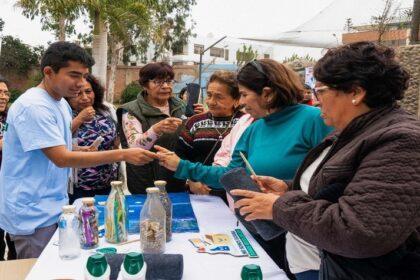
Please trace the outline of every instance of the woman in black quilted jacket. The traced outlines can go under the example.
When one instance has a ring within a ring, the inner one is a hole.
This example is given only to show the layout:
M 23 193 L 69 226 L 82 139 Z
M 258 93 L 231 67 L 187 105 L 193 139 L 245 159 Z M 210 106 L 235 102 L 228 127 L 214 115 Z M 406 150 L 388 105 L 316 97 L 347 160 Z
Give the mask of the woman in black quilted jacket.
M 408 86 L 409 74 L 398 64 L 393 49 L 368 42 L 360 42 L 331 49 L 315 64 L 314 75 L 317 81 L 314 92 L 320 103 L 324 122 L 335 127 L 336 131 L 310 152 L 302 164 L 292 182 L 286 182 L 269 177 L 255 177 L 264 188 L 264 193 L 235 190 L 230 193 L 246 198 L 237 201 L 236 206 L 247 220 L 268 219 L 289 231 L 286 246 L 287 256 L 291 271 L 301 280 L 304 275 L 310 279 L 388 279 L 420 279 L 420 123 L 415 116 L 408 114 L 397 105 L 397 101 L 402 99 Z

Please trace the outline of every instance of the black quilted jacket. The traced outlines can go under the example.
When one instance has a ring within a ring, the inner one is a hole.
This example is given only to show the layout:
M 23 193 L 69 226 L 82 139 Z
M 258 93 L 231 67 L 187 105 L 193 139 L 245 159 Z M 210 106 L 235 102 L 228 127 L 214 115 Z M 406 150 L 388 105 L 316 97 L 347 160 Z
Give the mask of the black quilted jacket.
M 353 120 L 340 134 L 336 133 L 328 137 L 317 147 L 310 152 L 297 173 L 291 187 L 293 189 L 277 200 L 273 208 L 274 222 L 316 246 L 334 260 L 342 258 L 348 267 L 352 260 L 357 260 L 368 269 L 378 264 L 368 262 L 380 258 L 378 273 L 383 273 L 382 277 L 364 277 L 360 279 L 384 279 L 396 271 L 409 271 L 412 264 L 407 255 L 420 256 L 420 122 L 396 106 L 392 106 L 371 111 Z M 320 154 L 330 144 L 332 147 L 311 178 L 308 195 L 300 190 L 299 184 L 302 173 Z M 384 264 L 382 257 L 397 254 L 396 258 L 392 258 Z M 415 266 L 420 270 L 420 258 Z M 345 279 L 358 279 L 349 275 Z

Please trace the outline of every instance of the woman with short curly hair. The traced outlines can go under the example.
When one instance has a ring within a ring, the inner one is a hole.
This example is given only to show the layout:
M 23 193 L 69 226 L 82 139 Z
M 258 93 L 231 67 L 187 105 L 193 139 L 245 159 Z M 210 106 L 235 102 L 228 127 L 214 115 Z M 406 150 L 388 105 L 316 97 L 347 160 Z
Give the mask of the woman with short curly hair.
M 269 177 L 254 178 L 267 189 L 262 193 L 235 190 L 230 193 L 246 198 L 238 201 L 235 205 L 246 220 L 263 219 L 272 220 L 278 225 L 288 230 L 286 250 L 291 271 L 295 273 L 298 279 L 418 279 L 420 270 L 420 124 L 416 118 L 398 107 L 397 101 L 402 99 L 408 86 L 409 75 L 398 62 L 392 49 L 369 42 L 361 42 L 330 49 L 317 63 L 314 69 L 314 75 L 317 80 L 314 92 L 319 101 L 324 122 L 337 130 L 310 152 L 298 170 L 293 181 L 286 182 Z

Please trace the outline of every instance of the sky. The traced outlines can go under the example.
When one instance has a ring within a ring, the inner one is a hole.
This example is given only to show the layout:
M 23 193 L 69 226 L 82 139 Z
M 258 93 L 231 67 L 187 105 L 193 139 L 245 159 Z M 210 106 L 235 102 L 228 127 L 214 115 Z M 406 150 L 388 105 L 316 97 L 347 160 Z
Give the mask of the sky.
M 235 38 L 270 35 L 290 30 L 309 20 L 319 12 L 335 0 L 197 0 L 197 5 L 192 8 L 192 17 L 196 24 L 194 31 L 198 36 L 207 36 L 210 32 L 216 38 L 226 35 Z M 12 35 L 19 38 L 26 43 L 32 45 L 45 45 L 50 41 L 54 41 L 54 37 L 52 33 L 41 30 L 41 25 L 38 18 L 32 21 L 24 17 L 21 13 L 21 9 L 15 6 L 16 1 L 8 0 L 0 0 L 0 16 L 5 22 L 5 27 L 2 35 Z M 316 58 L 320 57 L 323 49 L 315 48 L 291 47 L 277 46 L 276 44 L 274 52 L 274 58 L 281 59 L 290 56 L 294 53 L 301 55 L 308 54 Z M 77 29 L 87 33 L 86 27 L 81 21 L 77 25 Z M 344 23 L 343 19 L 339 19 L 331 18 L 331 21 L 339 21 Z

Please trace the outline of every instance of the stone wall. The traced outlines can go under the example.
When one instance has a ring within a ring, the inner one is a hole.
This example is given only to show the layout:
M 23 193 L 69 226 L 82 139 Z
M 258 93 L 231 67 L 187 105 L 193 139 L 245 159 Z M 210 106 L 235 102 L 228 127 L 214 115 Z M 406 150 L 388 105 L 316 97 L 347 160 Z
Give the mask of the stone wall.
M 404 99 L 401 102 L 401 106 L 406 110 L 417 115 L 420 119 L 420 45 L 419 44 L 415 45 L 411 45 L 398 48 L 397 53 L 398 53 L 398 57 L 402 64 L 411 75 L 410 85 L 407 91 L 406 91 Z

